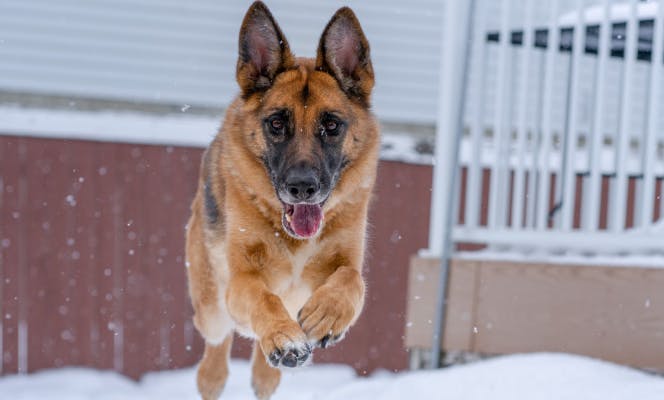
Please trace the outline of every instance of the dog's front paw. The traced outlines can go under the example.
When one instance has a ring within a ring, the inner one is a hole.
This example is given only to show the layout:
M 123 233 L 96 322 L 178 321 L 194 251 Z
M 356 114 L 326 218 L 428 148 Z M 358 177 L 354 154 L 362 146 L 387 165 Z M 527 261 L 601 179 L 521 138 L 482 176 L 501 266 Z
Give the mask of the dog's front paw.
M 342 296 L 336 295 L 330 290 L 318 289 L 303 307 L 298 314 L 298 321 L 303 330 L 311 343 L 319 347 L 324 348 L 331 346 L 343 339 L 345 333 L 352 321 L 355 314 L 355 310 L 351 302 L 346 299 Z
M 260 346 L 270 365 L 274 367 L 280 367 L 280 366 L 292 368 L 301 366 L 310 358 L 312 350 L 306 336 L 298 324 L 293 321 L 287 321 L 276 325 L 274 330 L 260 339 Z

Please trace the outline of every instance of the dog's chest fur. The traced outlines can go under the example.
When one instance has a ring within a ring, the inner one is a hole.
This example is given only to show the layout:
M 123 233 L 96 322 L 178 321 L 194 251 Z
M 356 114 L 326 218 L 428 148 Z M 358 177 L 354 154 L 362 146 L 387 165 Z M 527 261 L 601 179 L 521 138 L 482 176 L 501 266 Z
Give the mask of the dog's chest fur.
M 320 249 L 320 244 L 317 239 L 310 239 L 289 254 L 289 260 L 292 268 L 289 277 L 281 282 L 275 291 L 280 297 L 290 316 L 295 319 L 298 312 L 311 295 L 312 291 L 309 283 L 302 278 L 303 273 L 305 268 L 314 257 L 314 256 Z
M 298 312 L 306 302 L 313 292 L 310 284 L 307 280 L 303 279 L 303 273 L 308 264 L 315 259 L 315 255 L 321 250 L 321 243 L 316 239 L 311 239 L 306 242 L 292 251 L 284 250 L 283 256 L 288 260 L 291 267 L 290 271 L 280 275 L 271 290 L 280 297 L 291 318 L 295 319 Z M 211 261 L 215 267 L 217 278 L 221 287 L 225 289 L 228 282 L 228 267 L 226 251 L 224 243 L 220 243 L 210 246 Z M 220 301 L 225 302 L 224 296 L 221 296 Z

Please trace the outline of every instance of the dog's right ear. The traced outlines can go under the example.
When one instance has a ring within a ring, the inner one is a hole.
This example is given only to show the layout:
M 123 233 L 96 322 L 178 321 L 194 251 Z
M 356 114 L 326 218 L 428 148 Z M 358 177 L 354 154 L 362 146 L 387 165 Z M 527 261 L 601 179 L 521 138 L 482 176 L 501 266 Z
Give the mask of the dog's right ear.
M 272 84 L 277 74 L 294 65 L 294 58 L 291 52 L 287 41 L 266 5 L 260 1 L 256 1 L 250 7 L 245 16 L 240 30 L 239 41 L 239 55 L 236 73 L 236 79 L 245 97 L 256 92 L 267 90 Z

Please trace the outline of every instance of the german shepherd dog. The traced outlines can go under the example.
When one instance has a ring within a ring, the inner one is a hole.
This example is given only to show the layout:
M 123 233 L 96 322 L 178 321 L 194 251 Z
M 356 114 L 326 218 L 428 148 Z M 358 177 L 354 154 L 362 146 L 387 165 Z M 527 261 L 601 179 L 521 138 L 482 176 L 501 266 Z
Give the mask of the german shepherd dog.
M 280 367 L 300 367 L 310 358 L 314 346 L 324 348 L 338 342 L 359 316 L 364 302 L 365 285 L 361 274 L 368 206 L 375 179 L 380 139 L 376 120 L 369 107 L 374 78 L 367 40 L 352 9 L 342 8 L 336 12 L 323 31 L 315 59 L 297 58 L 290 51 L 288 42 L 267 7 L 256 1 L 249 9 L 241 25 L 236 77 L 241 92 L 228 108 L 221 129 L 203 156 L 198 187 L 188 225 L 186 246 L 190 294 L 195 312 L 194 324 L 206 341 L 204 354 L 197 373 L 198 390 L 204 399 L 217 399 L 228 376 L 228 361 L 233 331 L 255 339 L 252 360 L 252 385 L 258 399 L 267 399 L 273 394 L 280 380 Z

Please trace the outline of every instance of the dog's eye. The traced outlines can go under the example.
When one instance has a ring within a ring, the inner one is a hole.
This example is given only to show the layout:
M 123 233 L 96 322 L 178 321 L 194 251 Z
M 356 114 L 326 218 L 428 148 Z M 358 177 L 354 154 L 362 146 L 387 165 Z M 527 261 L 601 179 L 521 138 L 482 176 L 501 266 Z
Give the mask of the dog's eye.
M 340 123 L 335 120 L 331 119 L 330 119 L 323 121 L 322 127 L 323 129 L 321 130 L 323 135 L 330 136 L 337 136 L 339 133 L 339 127 Z
M 269 121 L 270 129 L 271 127 L 271 132 L 276 135 L 279 135 L 283 133 L 285 124 L 284 123 L 283 119 L 276 117 Z

